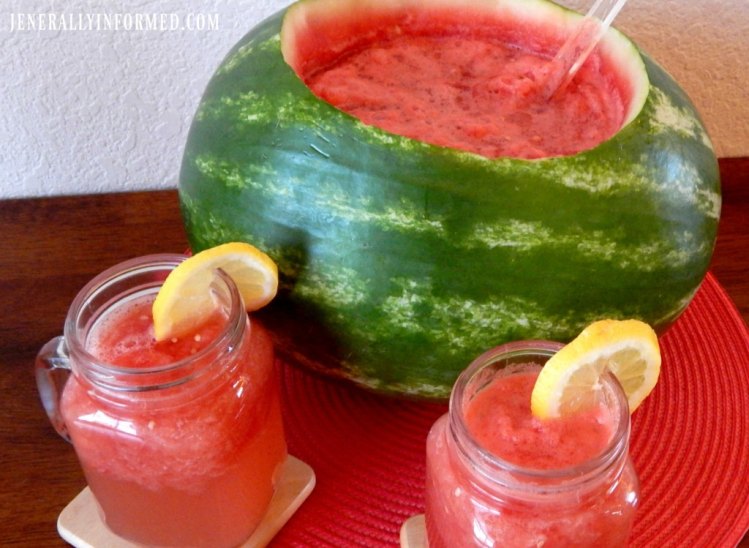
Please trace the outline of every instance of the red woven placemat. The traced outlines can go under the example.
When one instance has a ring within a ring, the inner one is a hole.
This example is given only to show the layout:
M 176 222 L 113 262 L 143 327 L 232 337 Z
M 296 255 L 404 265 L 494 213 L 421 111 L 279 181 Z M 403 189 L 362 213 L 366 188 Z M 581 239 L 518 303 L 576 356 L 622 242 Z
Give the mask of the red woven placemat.
M 653 394 L 633 416 L 632 455 L 642 483 L 642 501 L 631 540 L 632 546 L 734 546 L 749 528 L 749 333 L 735 307 L 714 278 L 709 274 L 688 309 L 661 339 L 663 359 L 662 377 Z M 433 422 L 446 410 L 446 405 L 393 399 L 369 393 L 346 383 L 325 379 L 284 363 L 281 370 L 288 441 L 291 453 L 314 467 L 318 482 L 311 496 L 276 538 L 272 546 L 398 546 L 400 525 L 411 515 L 423 512 L 424 456 L 426 435 Z

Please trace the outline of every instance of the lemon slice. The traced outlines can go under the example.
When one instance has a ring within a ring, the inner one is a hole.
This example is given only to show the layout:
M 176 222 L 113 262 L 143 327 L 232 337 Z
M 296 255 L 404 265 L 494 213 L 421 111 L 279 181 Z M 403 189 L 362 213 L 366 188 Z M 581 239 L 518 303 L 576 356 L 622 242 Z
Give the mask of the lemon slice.
M 594 402 L 601 387 L 600 382 L 601 375 L 608 369 L 615 375 L 627 396 L 630 412 L 634 411 L 655 387 L 660 371 L 661 359 L 657 336 L 649 325 L 637 320 L 603 320 L 590 324 L 572 341 L 549 359 L 538 376 L 531 397 L 531 408 L 533 415 L 542 419 L 563 416 L 589 405 Z
M 245 307 L 248 311 L 257 310 L 270 302 L 277 292 L 278 280 L 277 266 L 270 257 L 250 244 L 233 242 L 204 250 L 190 257 L 181 263 L 171 272 L 162 285 L 152 306 L 155 338 L 161 340 L 180 336 L 193 330 L 206 320 L 216 306 L 210 287 L 217 269 L 221 269 L 233 279 L 243 299 Z

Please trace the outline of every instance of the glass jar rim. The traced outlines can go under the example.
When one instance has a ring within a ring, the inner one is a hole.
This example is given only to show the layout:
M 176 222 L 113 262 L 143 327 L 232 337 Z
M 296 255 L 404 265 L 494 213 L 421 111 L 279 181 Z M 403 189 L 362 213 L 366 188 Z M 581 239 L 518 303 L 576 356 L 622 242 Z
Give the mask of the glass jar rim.
M 183 369 L 222 349 L 231 349 L 241 336 L 246 314 L 239 291 L 231 277 L 219 269 L 215 278 L 225 285 L 229 295 L 230 306 L 226 323 L 215 338 L 194 354 L 165 364 L 135 368 L 113 364 L 98 358 L 87 349 L 78 324 L 82 311 L 93 299 L 112 286 L 134 275 L 170 271 L 188 257 L 181 254 L 152 254 L 138 257 L 119 263 L 103 271 L 87 283 L 78 293 L 71 304 L 64 325 L 64 336 L 74 362 L 83 366 L 85 378 L 97 387 L 116 392 L 141 392 L 168 388 L 191 380 L 210 367 L 212 360 L 208 360 L 205 366 L 167 383 L 133 384 L 132 380 L 152 375 L 165 374 Z M 160 286 L 163 280 L 154 279 L 148 286 L 144 286 L 141 291 Z M 112 306 L 116 300 L 116 296 L 103 304 L 102 308 Z
M 545 469 L 526 467 L 503 458 L 487 450 L 470 432 L 463 416 L 466 388 L 475 375 L 486 367 L 508 357 L 539 356 L 549 358 L 565 345 L 561 343 L 544 340 L 527 340 L 508 343 L 489 350 L 477 357 L 459 376 L 452 390 L 449 402 L 449 430 L 462 458 L 468 460 L 482 477 L 491 483 L 497 483 L 510 487 L 522 484 L 524 489 L 528 489 L 528 482 L 543 484 L 539 491 L 556 490 L 548 482 L 555 480 L 565 483 L 558 489 L 569 489 L 583 484 L 621 462 L 622 456 L 627 454 L 629 445 L 630 421 L 628 402 L 620 383 L 612 373 L 606 372 L 603 377 L 604 384 L 614 395 L 617 401 L 618 414 L 616 425 L 608 444 L 598 455 L 584 462 L 565 467 Z M 508 478 L 520 478 L 516 483 Z

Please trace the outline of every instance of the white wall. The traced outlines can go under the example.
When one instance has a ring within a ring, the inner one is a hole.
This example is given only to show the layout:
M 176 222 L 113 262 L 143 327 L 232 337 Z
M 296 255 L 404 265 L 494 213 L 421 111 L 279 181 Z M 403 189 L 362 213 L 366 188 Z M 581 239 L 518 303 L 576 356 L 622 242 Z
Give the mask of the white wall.
M 209 78 L 226 53 L 254 24 L 287 4 L 287 0 L 0 0 L 0 198 L 176 187 L 182 151 L 192 115 Z M 629 0 L 615 25 L 632 37 L 680 81 L 703 115 L 719 156 L 749 156 L 749 0 Z M 177 13 L 181 25 L 191 17 L 218 18 L 219 30 L 124 30 L 125 19 L 121 19 L 120 30 L 107 30 L 104 23 L 91 30 L 18 30 L 19 14 L 56 14 L 70 17 L 127 14 L 168 14 Z M 564 0 L 565 4 L 584 11 L 593 0 Z

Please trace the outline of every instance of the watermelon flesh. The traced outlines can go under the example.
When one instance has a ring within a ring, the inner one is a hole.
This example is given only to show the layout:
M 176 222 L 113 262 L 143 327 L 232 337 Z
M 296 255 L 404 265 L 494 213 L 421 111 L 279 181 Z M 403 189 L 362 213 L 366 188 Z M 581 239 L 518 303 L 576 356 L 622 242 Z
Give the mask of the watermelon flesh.
M 346 41 L 347 49 L 333 42 L 329 45 L 340 53 L 332 62 L 320 50 L 313 52 L 313 59 L 302 62 L 306 72 L 299 75 L 317 96 L 366 123 L 394 133 L 429 143 L 473 152 L 492 158 L 507 156 L 527 159 L 574 154 L 594 147 L 617 132 L 623 124 L 631 92 L 614 64 L 596 53 L 587 61 L 570 85 L 549 100 L 543 96 L 543 82 L 550 65 L 549 55 L 556 35 L 515 36 L 512 43 L 505 42 L 497 30 L 488 34 L 486 28 L 460 26 L 461 14 L 442 11 L 437 15 L 426 9 L 415 26 L 405 10 L 398 25 L 382 27 L 376 17 L 370 21 L 371 29 L 360 28 L 361 35 L 353 45 Z M 329 61 L 324 67 L 315 62 L 320 57 Z M 317 28 L 316 34 L 331 29 Z M 532 43 L 517 43 L 524 38 Z

